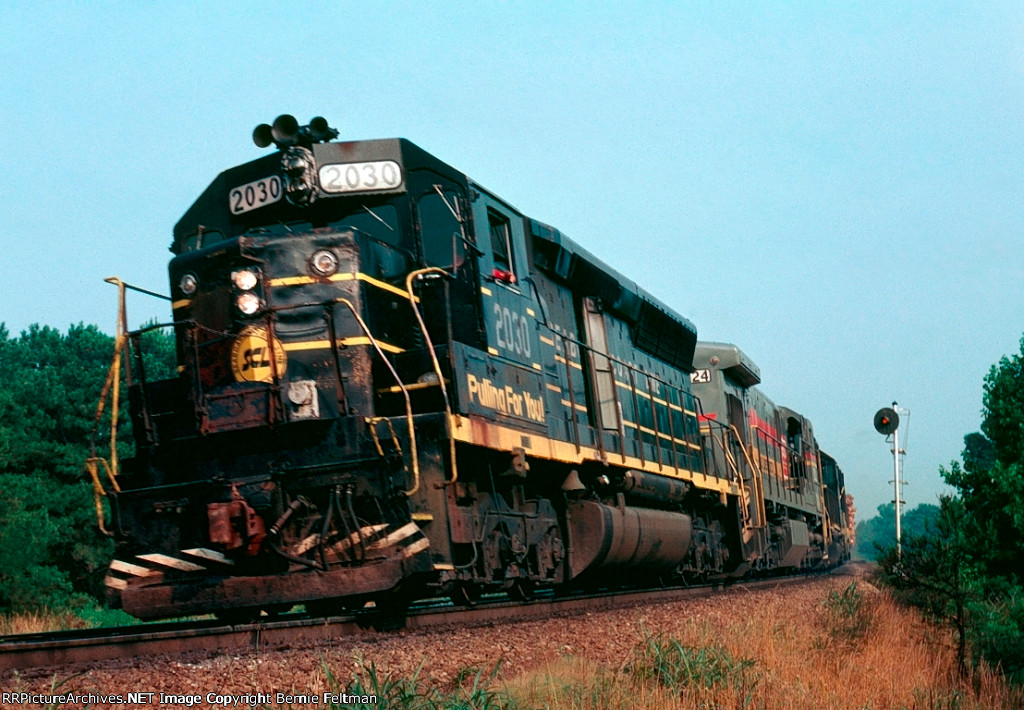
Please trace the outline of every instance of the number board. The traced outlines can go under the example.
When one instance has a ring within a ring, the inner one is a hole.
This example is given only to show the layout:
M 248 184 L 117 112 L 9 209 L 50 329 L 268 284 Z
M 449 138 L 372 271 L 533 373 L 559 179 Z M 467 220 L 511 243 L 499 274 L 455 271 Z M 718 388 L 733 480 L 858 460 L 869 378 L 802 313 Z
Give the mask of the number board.
M 281 179 L 277 176 L 271 176 L 242 185 L 232 189 L 229 194 L 229 207 L 232 214 L 242 214 L 281 200 L 283 193 Z
M 390 160 L 321 165 L 319 175 L 321 189 L 326 193 L 338 194 L 371 191 L 392 190 L 401 188 L 403 181 L 402 169 L 397 162 Z
M 690 381 L 695 384 L 700 383 L 711 383 L 711 369 L 698 369 L 690 374 Z

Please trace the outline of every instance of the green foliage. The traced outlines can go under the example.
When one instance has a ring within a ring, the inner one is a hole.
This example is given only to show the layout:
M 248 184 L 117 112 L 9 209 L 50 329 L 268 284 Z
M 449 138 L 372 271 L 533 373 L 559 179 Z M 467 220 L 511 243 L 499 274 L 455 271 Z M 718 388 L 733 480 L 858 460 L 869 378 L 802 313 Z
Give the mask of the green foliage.
M 689 689 L 718 689 L 723 688 L 733 690 L 749 701 L 761 676 L 754 670 L 755 661 L 751 659 L 737 659 L 721 646 L 693 647 L 685 645 L 678 640 L 648 633 L 636 653 L 636 660 L 629 666 L 634 676 L 641 680 L 652 680 L 675 693 L 682 694 Z
M 853 582 L 840 592 L 831 590 L 823 603 L 824 613 L 824 624 L 827 637 L 826 647 L 831 644 L 852 645 L 861 639 L 871 630 L 873 623 L 872 608 L 862 591 L 858 589 L 857 582 Z
M 1008 466 L 1024 461 L 1024 336 L 1020 342 L 1020 354 L 1002 358 L 997 365 L 993 365 L 984 382 L 982 431 L 992 443 L 996 459 Z
M 4 561 L 0 566 L 0 609 L 21 612 L 48 609 L 82 608 L 86 600 L 82 594 L 96 587 L 108 562 L 112 544 L 97 533 L 93 514 L 91 487 L 82 481 L 68 485 L 37 471 L 32 474 L 3 473 L 0 477 L 0 550 Z
M 940 511 L 934 526 L 921 535 L 904 538 L 901 554 L 893 547 L 879 560 L 884 580 L 899 598 L 920 608 L 937 620 L 949 623 L 955 628 L 958 644 L 958 661 L 962 675 L 966 673 L 967 645 L 968 604 L 979 597 L 980 581 L 976 565 L 972 559 L 972 521 L 962 501 L 958 498 L 944 497 L 940 499 Z
M 1002 669 L 1010 681 L 1024 686 L 1024 588 L 1013 587 L 1002 589 L 989 589 L 985 597 L 972 603 L 969 607 L 972 647 L 976 659 L 983 658 Z
M 92 491 L 83 468 L 95 422 L 96 405 L 113 357 L 114 339 L 92 326 L 70 326 L 66 335 L 53 328 L 34 325 L 14 339 L 0 323 L 0 461 L 0 612 L 30 612 L 45 609 L 84 608 L 87 594 L 101 595 L 103 574 L 114 546 L 97 529 Z M 154 378 L 174 373 L 173 340 L 163 333 L 146 334 L 144 341 L 156 354 L 148 359 Z M 131 455 L 126 396 L 119 411 L 124 427 L 119 431 L 119 456 Z M 109 417 L 102 422 L 109 430 Z
M 330 703 L 330 708 L 386 708 L 400 710 L 488 710 L 500 708 L 514 709 L 515 705 L 509 696 L 489 689 L 498 671 L 499 663 L 487 677 L 479 669 L 465 669 L 458 674 L 455 689 L 447 693 L 429 686 L 420 676 L 422 667 L 418 668 L 410 678 L 396 677 L 389 673 L 381 675 L 374 663 L 358 658 L 357 663 L 358 669 L 354 677 L 347 685 L 343 685 L 328 667 L 324 667 L 331 693 L 349 695 L 349 702 L 342 705 Z M 365 697 L 374 699 L 365 703 L 360 700 Z
M 55 329 L 33 325 L 18 338 L 0 340 L 0 360 L 4 365 L 0 370 L 0 473 L 29 473 L 37 471 L 65 482 L 81 480 L 81 444 L 87 440 L 92 429 L 95 404 L 112 357 L 113 340 L 92 326 L 72 326 L 64 337 Z
M 1024 462 L 1008 464 L 997 459 L 986 469 L 976 467 L 971 470 L 954 462 L 948 470 L 943 469 L 942 473 L 949 484 L 957 488 L 974 525 L 975 543 L 980 554 L 979 561 L 987 575 L 1006 578 L 1014 584 L 1024 584 Z
M 942 472 L 948 483 L 959 491 L 968 512 L 974 520 L 979 537 L 976 542 L 984 554 L 980 555 L 985 573 L 990 576 L 1006 578 L 1011 585 L 1024 585 L 1024 338 L 1021 338 L 1021 354 L 1002 358 L 986 375 L 984 384 L 982 434 L 975 433 L 966 436 L 962 468 L 956 463 Z

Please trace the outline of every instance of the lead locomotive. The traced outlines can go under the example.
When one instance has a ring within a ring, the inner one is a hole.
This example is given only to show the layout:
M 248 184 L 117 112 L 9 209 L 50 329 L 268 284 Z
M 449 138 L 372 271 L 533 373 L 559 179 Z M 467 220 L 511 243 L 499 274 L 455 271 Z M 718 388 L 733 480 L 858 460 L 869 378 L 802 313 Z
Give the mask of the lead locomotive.
M 256 145 L 278 150 L 220 174 L 176 225 L 169 269 L 178 365 L 175 379 L 147 382 L 136 343 L 131 404 L 137 454 L 125 463 L 110 503 L 118 553 L 107 577 L 109 602 L 142 619 L 208 612 L 252 614 L 302 603 L 317 612 L 440 594 L 464 602 L 496 589 L 522 598 L 537 587 L 608 586 L 833 565 L 848 557 L 849 540 L 842 473 L 817 446 L 807 419 L 774 405 L 755 388 L 758 368 L 735 346 L 698 343 L 694 326 L 556 230 L 521 213 L 456 170 L 404 139 L 342 142 L 321 117 L 302 127 L 288 115 L 255 130 Z

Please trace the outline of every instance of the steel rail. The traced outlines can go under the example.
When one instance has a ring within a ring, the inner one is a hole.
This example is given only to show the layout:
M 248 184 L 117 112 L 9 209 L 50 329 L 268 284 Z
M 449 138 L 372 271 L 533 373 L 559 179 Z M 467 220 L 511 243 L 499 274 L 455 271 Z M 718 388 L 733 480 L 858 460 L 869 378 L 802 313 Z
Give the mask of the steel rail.
M 804 583 L 822 578 L 819 574 L 737 581 L 729 585 L 719 582 L 687 587 L 578 594 L 562 598 L 550 594 L 523 602 L 514 602 L 498 595 L 494 601 L 481 601 L 472 607 L 440 606 L 435 599 L 410 607 L 404 616 L 371 609 L 343 616 L 311 617 L 301 614 L 292 614 L 233 626 L 217 620 L 155 623 L 130 626 L 16 635 L 0 637 L 0 678 L 15 671 L 39 676 L 52 668 L 90 664 L 100 661 L 193 652 L 261 652 L 299 645 L 313 645 L 396 630 L 425 630 L 447 628 L 454 626 L 477 627 L 685 600 L 728 591 L 778 587 Z

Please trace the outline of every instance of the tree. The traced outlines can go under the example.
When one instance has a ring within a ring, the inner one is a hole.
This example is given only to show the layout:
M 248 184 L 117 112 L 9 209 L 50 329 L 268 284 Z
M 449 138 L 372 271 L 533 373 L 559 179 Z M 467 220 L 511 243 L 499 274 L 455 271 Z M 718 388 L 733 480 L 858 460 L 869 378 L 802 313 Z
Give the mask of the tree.
M 921 608 L 934 618 L 952 625 L 956 633 L 958 666 L 963 677 L 967 672 L 968 628 L 968 610 L 972 601 L 980 598 L 979 575 L 972 559 L 971 519 L 960 499 L 946 496 L 941 498 L 937 516 L 932 523 L 926 524 L 924 533 L 904 537 L 901 553 L 892 548 L 885 552 L 880 561 L 884 581 L 905 601 Z
M 1009 466 L 1020 463 L 1024 454 L 1024 336 L 1020 342 L 1020 354 L 1001 358 L 997 365 L 993 365 L 984 382 L 982 431 L 993 445 L 995 458 L 1004 465 Z
M 982 432 L 966 435 L 962 467 L 955 463 L 942 473 L 948 483 L 958 490 L 967 510 L 978 523 L 980 537 L 976 542 L 979 548 L 988 550 L 983 560 L 988 574 L 1005 578 L 1013 585 L 1024 585 L 1024 448 L 1024 338 L 1021 338 L 1021 355 L 1001 358 L 999 363 L 991 368 L 984 381 Z
M 862 559 L 878 560 L 888 548 L 895 545 L 895 506 L 891 503 L 878 506 L 878 513 L 875 517 L 858 523 L 856 535 L 856 552 Z M 939 515 L 940 507 L 930 504 L 921 504 L 904 514 L 901 523 L 901 531 L 904 538 L 924 534 L 928 525 Z
M 83 469 L 94 424 L 97 400 L 112 360 L 114 339 L 92 326 L 71 326 L 65 336 L 50 327 L 34 325 L 12 340 L 4 324 L 0 324 L 0 431 L 0 610 L 29 610 L 45 607 L 58 607 L 83 601 L 83 593 L 99 594 L 113 547 L 109 539 L 100 534 L 96 525 L 91 486 Z M 174 372 L 172 339 L 160 332 L 145 335 L 155 354 L 147 366 L 151 377 L 165 377 Z M 121 418 L 125 425 L 119 433 L 119 454 L 130 455 L 132 449 L 126 401 L 122 403 Z

